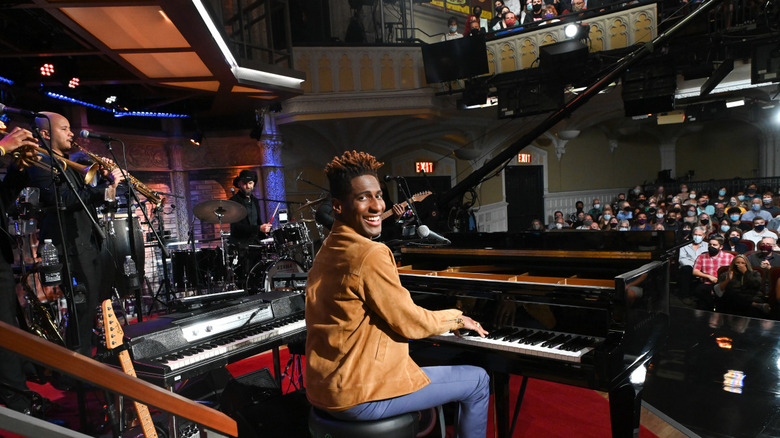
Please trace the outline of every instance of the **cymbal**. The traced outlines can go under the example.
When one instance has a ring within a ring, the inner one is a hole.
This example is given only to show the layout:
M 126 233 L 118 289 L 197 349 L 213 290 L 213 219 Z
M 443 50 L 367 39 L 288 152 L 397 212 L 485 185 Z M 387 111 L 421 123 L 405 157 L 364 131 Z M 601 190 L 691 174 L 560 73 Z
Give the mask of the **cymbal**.
M 248 212 L 244 206 L 234 201 L 226 200 L 212 200 L 199 203 L 193 209 L 193 214 L 202 221 L 213 224 L 220 224 L 220 218 L 223 224 L 236 222 L 247 216 Z
M 305 208 L 311 206 L 315 205 L 327 199 L 327 196 L 324 196 L 320 198 L 312 201 L 309 201 L 304 204 L 295 211 L 300 211 Z

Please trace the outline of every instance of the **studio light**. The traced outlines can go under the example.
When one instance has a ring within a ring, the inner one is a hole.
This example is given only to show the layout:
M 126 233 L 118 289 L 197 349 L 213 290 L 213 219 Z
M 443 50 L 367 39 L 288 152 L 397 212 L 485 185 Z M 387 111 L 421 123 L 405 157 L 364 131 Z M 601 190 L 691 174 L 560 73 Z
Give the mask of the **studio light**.
M 75 77 L 69 81 L 68 87 L 74 89 L 79 86 L 79 82 L 80 82 L 79 78 Z
M 51 76 L 54 72 L 55 70 L 53 65 L 48 63 L 44 64 L 40 67 L 40 74 L 43 76 Z
M 579 40 L 583 39 L 587 39 L 589 36 L 589 27 L 587 24 L 579 23 L 572 23 L 565 26 L 564 31 L 566 38 Z
M 197 147 L 198 146 L 200 146 L 202 141 L 203 141 L 203 135 L 202 131 L 196 131 L 192 136 L 190 139 L 190 143 Z

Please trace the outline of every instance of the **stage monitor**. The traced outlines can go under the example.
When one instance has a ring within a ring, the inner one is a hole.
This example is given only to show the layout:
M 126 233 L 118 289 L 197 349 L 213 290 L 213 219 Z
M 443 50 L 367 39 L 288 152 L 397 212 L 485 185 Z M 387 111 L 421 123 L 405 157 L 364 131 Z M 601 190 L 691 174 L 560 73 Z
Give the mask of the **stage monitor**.
M 444 82 L 475 77 L 489 72 L 485 39 L 483 35 L 460 38 L 421 46 L 425 75 L 427 83 L 435 83 Z
M 771 43 L 760 45 L 754 45 L 751 62 L 751 84 L 755 84 L 772 82 L 776 82 L 780 81 L 780 42 L 775 41 Z

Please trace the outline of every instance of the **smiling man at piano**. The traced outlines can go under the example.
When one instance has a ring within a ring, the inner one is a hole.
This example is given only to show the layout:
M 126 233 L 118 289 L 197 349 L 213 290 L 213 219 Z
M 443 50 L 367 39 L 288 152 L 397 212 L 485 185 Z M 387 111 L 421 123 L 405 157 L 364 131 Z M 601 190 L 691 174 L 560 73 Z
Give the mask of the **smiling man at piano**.
M 376 170 L 382 165 L 372 155 L 351 151 L 333 159 L 325 168 L 330 185 L 336 219 L 330 234 L 319 251 L 308 275 L 306 305 L 307 342 L 305 375 L 308 398 L 313 405 L 342 420 L 373 420 L 425 409 L 450 402 L 459 402 L 458 437 L 485 437 L 489 394 L 489 378 L 482 368 L 470 366 L 418 367 L 409 356 L 408 339 L 419 339 L 463 328 L 475 331 L 484 337 L 487 333 L 480 324 L 455 309 L 429 311 L 414 304 L 408 291 L 401 285 L 392 253 L 387 246 L 371 240 L 381 233 L 381 215 L 385 206 Z

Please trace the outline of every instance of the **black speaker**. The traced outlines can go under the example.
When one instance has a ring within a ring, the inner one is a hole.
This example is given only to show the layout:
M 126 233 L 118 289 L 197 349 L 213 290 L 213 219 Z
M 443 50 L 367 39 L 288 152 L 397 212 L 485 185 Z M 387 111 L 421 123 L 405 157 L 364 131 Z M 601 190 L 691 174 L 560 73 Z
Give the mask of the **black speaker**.
M 220 410 L 234 419 L 238 427 L 238 437 L 304 437 L 308 436 L 306 416 L 310 407 L 303 390 L 283 395 L 281 390 L 268 369 L 268 367 L 231 380 L 223 390 L 220 406 Z
M 274 397 L 281 397 L 281 391 L 276 381 L 267 367 L 259 370 L 231 379 L 224 388 L 220 401 L 220 410 L 228 415 L 234 414 L 240 411 L 245 407 L 254 405 Z

